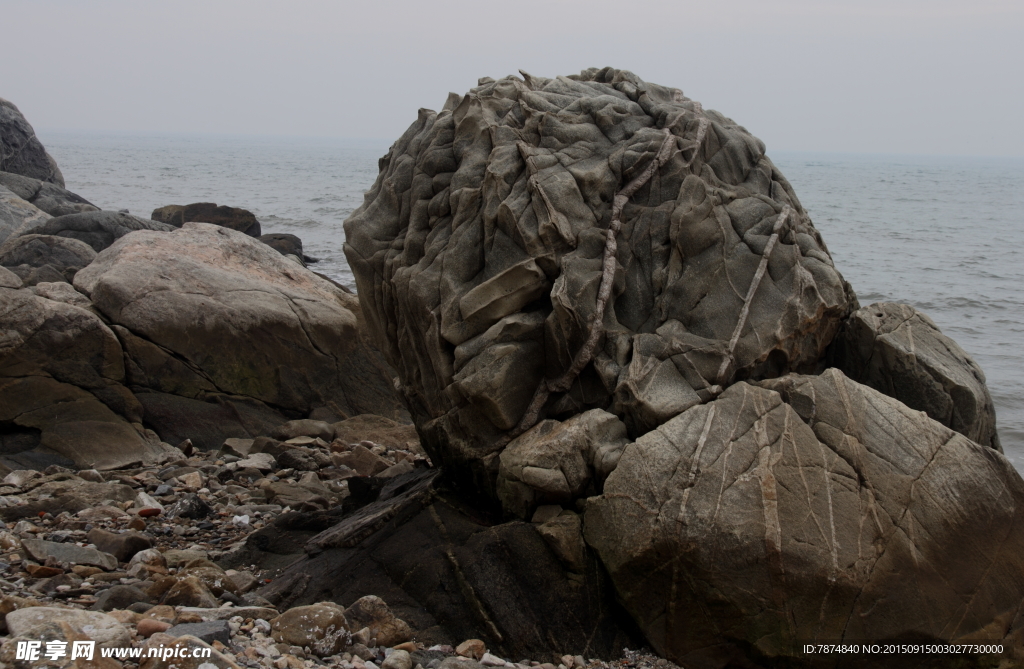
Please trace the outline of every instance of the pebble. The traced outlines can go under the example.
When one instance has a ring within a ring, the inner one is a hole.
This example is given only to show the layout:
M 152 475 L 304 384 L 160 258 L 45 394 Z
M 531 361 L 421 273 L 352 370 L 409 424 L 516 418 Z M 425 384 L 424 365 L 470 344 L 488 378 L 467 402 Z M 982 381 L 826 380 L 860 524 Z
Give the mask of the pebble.
M 11 594 L 35 605 L 89 609 L 110 586 L 130 587 L 146 593 L 147 599 L 107 614 L 133 636 L 132 646 L 158 642 L 172 629 L 202 631 L 213 648 L 240 666 L 255 669 L 317 669 L 324 666 L 345 669 L 434 669 L 442 663 L 435 655 L 416 663 L 417 653 L 427 650 L 447 656 L 464 658 L 467 666 L 556 669 L 556 665 L 525 660 L 516 666 L 489 651 L 481 639 L 468 639 L 454 647 L 445 643 L 427 648 L 405 637 L 391 648 L 376 646 L 378 631 L 365 627 L 351 631 L 351 644 L 315 649 L 274 642 L 272 620 L 282 613 L 266 608 L 266 601 L 246 601 L 247 593 L 274 575 L 243 566 L 224 572 L 243 597 L 228 592 L 211 602 L 223 608 L 184 609 L 158 603 L 164 592 L 154 591 L 164 578 L 174 584 L 190 562 L 201 559 L 213 561 L 242 542 L 252 532 L 290 511 L 285 505 L 268 503 L 267 487 L 276 482 L 322 486 L 332 506 L 349 494 L 346 479 L 355 472 L 329 463 L 330 446 L 313 440 L 301 446 L 309 450 L 320 449 L 319 472 L 275 469 L 275 460 L 263 453 L 246 458 L 196 451 L 189 457 L 158 467 L 146 467 L 103 473 L 88 469 L 79 473 L 82 480 L 132 488 L 134 497 L 100 500 L 78 513 L 45 514 L 0 526 L 0 598 Z M 23 541 L 42 540 L 55 543 L 64 550 L 89 547 L 87 533 L 95 528 L 119 535 L 131 530 L 152 538 L 155 546 L 138 552 L 128 563 L 116 563 L 116 567 L 22 560 Z M 586 661 L 581 656 L 559 655 L 559 662 L 567 669 L 676 669 L 653 654 L 628 651 L 622 659 L 611 662 Z M 34 491 L 48 476 L 25 469 L 8 478 L 28 485 L 2 497 L 5 508 L 39 501 Z M 369 442 L 362 445 L 391 468 L 416 457 Z M 212 509 L 205 517 L 193 519 L 167 516 L 186 497 Z M 44 577 L 60 576 L 66 580 L 43 591 Z

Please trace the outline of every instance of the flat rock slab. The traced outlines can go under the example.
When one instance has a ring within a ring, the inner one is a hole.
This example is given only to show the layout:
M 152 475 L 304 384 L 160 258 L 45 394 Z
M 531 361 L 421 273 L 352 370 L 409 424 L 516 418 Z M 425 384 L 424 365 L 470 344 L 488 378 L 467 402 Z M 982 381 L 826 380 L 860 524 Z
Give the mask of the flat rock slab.
M 188 623 L 175 625 L 164 632 L 170 636 L 177 637 L 191 635 L 211 644 L 216 640 L 226 645 L 230 644 L 231 631 L 227 620 L 212 620 L 198 623 Z
M 42 562 L 51 556 L 60 561 L 98 567 L 108 571 L 112 571 L 117 568 L 118 563 L 117 558 L 110 554 L 99 551 L 95 549 L 77 546 L 73 544 L 53 542 L 37 539 L 23 539 L 22 544 L 26 551 L 32 559 Z

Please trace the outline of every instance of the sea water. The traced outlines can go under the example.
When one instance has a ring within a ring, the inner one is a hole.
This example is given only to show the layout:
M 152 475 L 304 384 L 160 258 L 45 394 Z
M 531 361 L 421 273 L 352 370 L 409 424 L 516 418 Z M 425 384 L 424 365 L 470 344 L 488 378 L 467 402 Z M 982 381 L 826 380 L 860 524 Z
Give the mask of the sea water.
M 1024 260 L 1024 160 L 870 155 L 837 155 L 770 152 L 823 236 L 838 269 L 853 286 L 863 306 L 878 301 L 903 301 L 926 313 L 982 365 L 996 406 L 998 430 L 1007 456 L 1020 471 L 1024 471 Z M 355 284 L 342 252 L 344 219 L 362 202 L 363 193 L 376 179 L 378 158 L 387 152 L 388 142 L 358 140 L 106 134 L 52 132 L 39 135 L 62 169 L 68 188 L 104 209 L 125 209 L 144 218 L 161 205 L 210 202 L 249 209 L 257 215 L 264 232 L 294 233 L 303 240 L 305 254 L 321 259 L 313 268 L 351 287 Z

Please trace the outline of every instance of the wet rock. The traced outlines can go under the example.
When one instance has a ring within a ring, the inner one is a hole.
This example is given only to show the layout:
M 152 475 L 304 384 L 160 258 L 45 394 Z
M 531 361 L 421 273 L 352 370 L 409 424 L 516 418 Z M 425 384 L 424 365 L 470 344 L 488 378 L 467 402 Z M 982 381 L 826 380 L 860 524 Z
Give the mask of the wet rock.
M 982 636 L 1011 640 L 1021 633 L 1017 622 L 991 628 L 993 620 L 1014 620 L 1023 583 L 1024 528 L 1015 518 L 1024 501 L 1024 482 L 1000 453 L 969 440 L 903 404 L 830 369 L 819 376 L 790 375 L 753 385 L 738 382 L 713 401 L 690 409 L 628 446 L 600 496 L 586 505 L 586 542 L 598 550 L 622 601 L 657 652 L 684 665 L 721 667 L 743 656 L 783 659 L 799 654 L 797 639 L 935 638 L 952 640 Z
M 304 258 L 301 239 L 295 235 L 283 233 L 273 233 L 259 236 L 259 240 L 269 246 L 283 255 L 293 255 L 299 258 Z
M 151 215 L 153 219 L 180 229 L 187 222 L 202 222 L 216 225 L 241 232 L 251 237 L 259 238 L 261 234 L 261 226 L 253 213 L 244 209 L 211 203 L 195 203 L 187 205 L 170 205 L 154 210 Z
M 829 362 L 851 378 L 900 401 L 912 409 L 924 411 L 933 419 L 975 441 L 1001 451 L 997 432 L 993 402 L 986 386 L 984 373 L 973 359 L 951 339 L 943 334 L 927 316 L 907 304 L 879 303 L 862 308 L 850 315 L 831 346 Z
M 132 531 L 121 533 L 114 533 L 98 528 L 94 528 L 88 533 L 87 538 L 90 543 L 95 544 L 98 550 L 112 555 L 120 562 L 127 562 L 139 552 L 150 548 L 154 545 L 151 538 L 137 532 Z
M 33 128 L 13 103 L 0 97 L 0 171 L 11 173 L 49 182 L 63 188 L 65 184 L 61 172 L 54 159 L 48 154 L 36 135 Z
M 292 608 L 270 621 L 274 641 L 302 647 L 307 645 L 319 656 L 328 656 L 342 651 L 347 646 L 349 625 L 343 608 L 332 602 L 321 602 L 316 604 Z

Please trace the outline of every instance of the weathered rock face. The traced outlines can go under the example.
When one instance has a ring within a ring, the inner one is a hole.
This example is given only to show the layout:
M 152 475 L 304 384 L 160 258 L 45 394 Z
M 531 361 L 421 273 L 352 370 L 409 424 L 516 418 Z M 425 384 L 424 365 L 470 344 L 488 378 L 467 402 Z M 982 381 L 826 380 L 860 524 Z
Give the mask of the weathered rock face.
M 0 457 L 21 467 L 42 468 L 51 463 L 104 468 L 119 467 L 134 461 L 157 459 L 163 452 L 156 437 L 142 428 L 142 408 L 126 386 L 122 351 L 115 334 L 92 312 L 60 301 L 43 298 L 30 291 L 0 288 L 0 320 L 4 325 L 0 343 Z
M 790 375 L 756 385 L 737 383 L 712 402 L 691 408 L 626 448 L 601 497 L 588 504 L 585 522 L 587 542 L 598 550 L 624 602 L 656 650 L 688 666 L 721 667 L 743 653 L 768 657 L 798 654 L 797 642 L 854 639 L 1012 639 L 1020 637 L 1023 623 L 1017 614 L 1024 585 L 1024 483 L 1001 454 L 971 441 L 897 401 L 831 370 L 819 376 Z
M 261 226 L 253 213 L 245 209 L 210 203 L 195 203 L 187 205 L 170 205 L 153 210 L 151 215 L 154 220 L 179 228 L 189 222 L 202 222 L 214 224 L 238 231 L 257 238 L 261 236 Z
M 64 180 L 55 160 L 50 156 L 36 136 L 32 127 L 14 104 L 0 97 L 0 171 L 13 173 L 49 182 L 63 188 Z
M 464 97 L 452 96 L 441 114 L 424 111 L 381 162 L 381 173 L 362 206 L 346 222 L 346 252 L 370 329 L 386 348 L 430 455 L 470 489 L 494 492 L 500 446 L 542 418 L 564 418 L 595 407 L 617 415 L 635 439 L 683 410 L 707 400 L 734 380 L 813 370 L 855 300 L 787 181 L 764 155 L 764 145 L 732 121 L 684 97 L 680 91 L 644 82 L 629 72 L 606 69 L 553 79 L 530 77 L 483 82 Z
M 996 425 L 994 406 L 986 386 L 984 373 L 974 360 L 955 342 L 943 334 L 929 318 L 909 305 L 880 302 L 858 310 L 844 323 L 829 352 L 829 362 L 852 378 L 904 403 L 910 408 L 925 412 L 933 419 L 975 441 L 1001 451 Z
M 317 407 L 336 407 L 339 414 L 346 416 L 343 363 L 357 346 L 357 299 L 290 262 L 270 248 L 249 237 L 216 225 L 193 223 L 171 233 L 142 232 L 119 240 L 75 276 L 75 284 L 123 334 L 131 360 L 129 373 L 134 383 L 153 391 L 197 400 L 212 392 L 240 396 L 304 416 Z
M 60 216 L 68 214 L 99 210 L 100 209 L 80 196 L 52 183 L 13 173 L 0 171 L 0 185 L 9 189 L 17 195 L 52 216 Z

